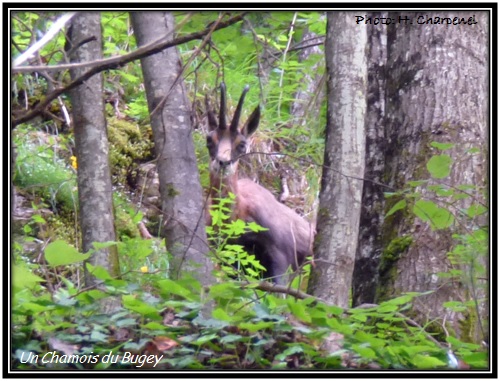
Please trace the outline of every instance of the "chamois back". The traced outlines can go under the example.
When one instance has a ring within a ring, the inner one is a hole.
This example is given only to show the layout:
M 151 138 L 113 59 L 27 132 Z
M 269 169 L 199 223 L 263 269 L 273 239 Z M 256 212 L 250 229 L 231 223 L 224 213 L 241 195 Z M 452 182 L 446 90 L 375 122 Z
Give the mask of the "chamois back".
M 237 216 L 243 220 L 256 223 L 269 230 L 257 233 L 247 233 L 238 240 L 249 252 L 254 253 L 267 270 L 266 277 L 270 277 L 278 283 L 283 283 L 281 277 L 290 265 L 294 271 L 303 263 L 306 257 L 312 255 L 312 244 L 314 236 L 314 230 L 310 224 L 290 208 L 276 200 L 273 194 L 265 188 L 249 179 L 238 179 Z

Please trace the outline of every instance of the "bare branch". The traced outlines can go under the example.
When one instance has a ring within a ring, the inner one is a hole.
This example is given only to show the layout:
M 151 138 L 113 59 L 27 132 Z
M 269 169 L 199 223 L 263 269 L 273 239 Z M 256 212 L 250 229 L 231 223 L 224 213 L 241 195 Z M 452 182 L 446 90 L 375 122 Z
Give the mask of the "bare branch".
M 34 53 L 40 49 L 52 39 L 76 13 L 72 12 L 64 15 L 57 20 L 52 26 L 48 32 L 38 41 L 17 58 L 14 62 L 14 66 L 20 65 L 33 56 Z
M 50 93 L 31 111 L 19 117 L 12 120 L 12 128 L 31 119 L 40 114 L 44 108 L 48 106 L 52 101 L 62 94 L 80 85 L 94 75 L 106 70 L 113 69 L 139 59 L 147 57 L 168 48 L 189 42 L 190 41 L 201 38 L 212 32 L 212 24 L 205 29 L 199 32 L 194 33 L 168 41 L 155 42 L 137 49 L 133 52 L 125 55 L 102 60 L 94 62 L 95 66 L 79 77 L 75 79 L 65 87 L 56 89 Z M 218 24 L 214 31 L 222 29 L 241 21 L 248 12 L 244 12 Z M 48 70 L 48 67 L 31 67 L 31 71 Z M 20 67 L 16 72 L 22 72 Z

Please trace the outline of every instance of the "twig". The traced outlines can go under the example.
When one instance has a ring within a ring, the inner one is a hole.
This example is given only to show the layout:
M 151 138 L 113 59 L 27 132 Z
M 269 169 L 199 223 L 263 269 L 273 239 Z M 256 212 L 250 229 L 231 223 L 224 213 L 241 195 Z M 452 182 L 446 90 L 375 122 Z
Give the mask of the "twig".
M 199 32 L 194 33 L 168 41 L 157 41 L 137 49 L 133 52 L 125 55 L 91 62 L 94 66 L 81 76 L 75 79 L 65 87 L 58 88 L 49 94 L 31 111 L 17 118 L 12 118 L 12 128 L 35 117 L 56 98 L 62 94 L 77 87 L 96 74 L 106 70 L 113 69 L 139 59 L 147 57 L 168 48 L 189 42 L 196 39 L 199 39 L 216 30 L 222 29 L 241 21 L 247 12 L 244 12 L 224 22 L 219 23 L 213 31 L 211 26 Z M 14 69 L 11 71 L 14 73 L 40 71 L 50 71 L 56 67 L 42 66 L 33 66 Z M 59 65 L 56 70 L 60 70 L 64 66 L 65 69 L 78 67 L 71 63 L 70 65 Z
M 14 66 L 19 66 L 31 57 L 54 37 L 65 25 L 69 21 L 74 17 L 76 13 L 72 12 L 64 15 L 57 20 L 52 26 L 46 34 L 37 42 L 29 48 L 22 54 L 18 58 L 14 60 Z

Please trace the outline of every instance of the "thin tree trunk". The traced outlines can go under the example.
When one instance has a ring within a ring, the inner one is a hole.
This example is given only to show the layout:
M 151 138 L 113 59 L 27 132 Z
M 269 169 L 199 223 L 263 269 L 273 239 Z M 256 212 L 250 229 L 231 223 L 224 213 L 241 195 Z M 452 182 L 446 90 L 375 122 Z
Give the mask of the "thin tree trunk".
M 112 187 L 108 154 L 109 151 L 103 94 L 103 79 L 101 74 L 97 74 L 70 92 L 71 98 L 78 169 L 77 173 L 81 231 L 83 251 L 91 250 L 93 242 L 107 242 L 116 240 L 113 208 Z M 73 18 L 69 33 L 69 39 L 67 49 L 70 53 L 71 62 L 87 62 L 102 58 L 102 46 L 100 14 L 96 12 L 83 12 L 78 14 Z M 107 269 L 112 276 L 118 276 L 120 271 L 116 246 L 96 251 L 89 260 L 92 265 L 98 265 Z M 87 285 L 93 285 L 95 281 L 94 277 L 86 271 L 85 281 Z M 86 69 L 75 69 L 70 72 L 73 79 L 80 76 Z
M 203 216 L 203 198 L 192 137 L 191 115 L 181 72 L 182 66 L 177 49 L 173 47 L 141 60 L 149 109 L 152 114 L 151 123 L 153 129 L 162 203 L 162 209 L 164 216 L 164 227 L 163 231 L 166 241 L 166 247 L 173 256 L 173 265 L 171 273 L 174 278 L 179 278 L 182 270 L 197 278 L 204 286 L 213 283 L 213 266 L 207 255 L 208 248 Z M 132 12 L 131 20 L 139 47 L 155 40 L 160 36 L 168 34 L 168 39 L 173 39 L 175 30 L 174 19 L 171 13 L 157 12 Z
M 313 66 L 302 71 L 304 85 L 296 92 L 295 97 L 290 110 L 293 118 L 294 124 L 300 125 L 304 125 L 307 120 L 319 120 L 320 107 L 325 94 L 324 87 L 324 77 L 325 73 L 323 69 L 324 61 L 319 61 Z M 314 43 L 321 43 L 322 39 L 314 33 L 307 30 L 304 33 L 302 39 L 304 45 L 311 45 L 300 50 L 298 57 L 299 62 L 305 62 L 312 54 L 323 55 L 323 51 L 319 46 L 315 46 Z
M 327 73 L 327 90 L 328 104 L 324 167 L 321 185 L 316 239 L 314 252 L 316 265 L 313 269 L 309 285 L 309 292 L 336 305 L 347 307 L 349 297 L 357 243 L 363 182 L 359 180 L 364 174 L 366 93 L 367 81 L 367 62 L 366 51 L 367 37 L 366 26 L 352 23 L 352 14 L 345 12 L 328 13 L 327 35 L 325 45 Z

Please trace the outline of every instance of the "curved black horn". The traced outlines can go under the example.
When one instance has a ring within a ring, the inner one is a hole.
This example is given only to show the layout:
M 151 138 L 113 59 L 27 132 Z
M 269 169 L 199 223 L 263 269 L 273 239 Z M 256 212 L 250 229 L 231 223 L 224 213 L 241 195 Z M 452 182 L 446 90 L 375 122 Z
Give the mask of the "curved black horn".
M 246 85 L 243 91 L 239 101 L 230 126 L 230 130 L 233 131 L 237 131 L 240 117 L 245 97 L 249 89 L 249 85 Z
M 227 129 L 226 118 L 226 88 L 224 82 L 221 82 L 220 86 L 221 96 L 220 108 L 219 121 L 219 128 L 224 130 Z

